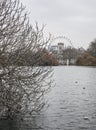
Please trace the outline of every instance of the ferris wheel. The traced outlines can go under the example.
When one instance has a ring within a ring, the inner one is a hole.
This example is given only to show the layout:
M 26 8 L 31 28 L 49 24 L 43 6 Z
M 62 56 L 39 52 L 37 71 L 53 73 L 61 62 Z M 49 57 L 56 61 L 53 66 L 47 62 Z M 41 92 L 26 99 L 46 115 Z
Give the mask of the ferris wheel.
M 74 47 L 72 42 L 68 37 L 64 36 L 56 36 L 58 37 L 53 37 L 51 41 L 50 45 L 57 45 L 59 43 L 64 43 L 64 46 L 67 47 L 69 46 L 73 48 Z

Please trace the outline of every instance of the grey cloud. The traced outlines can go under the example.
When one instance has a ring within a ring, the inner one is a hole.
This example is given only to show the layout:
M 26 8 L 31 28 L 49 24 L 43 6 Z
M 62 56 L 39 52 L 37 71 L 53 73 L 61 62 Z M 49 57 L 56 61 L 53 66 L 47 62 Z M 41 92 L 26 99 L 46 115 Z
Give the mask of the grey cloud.
M 87 44 L 85 44 L 93 39 L 91 38 L 95 38 L 96 30 L 95 32 L 96 24 L 96 0 L 28 0 L 22 0 L 22 3 L 28 8 L 26 8 L 30 13 L 30 17 L 32 24 L 35 20 L 41 23 L 47 24 L 47 28 L 48 32 L 51 32 L 54 36 L 54 34 L 59 35 L 69 35 L 69 38 L 71 35 L 71 37 L 74 41 L 78 41 L 78 45 L 80 42 L 81 46 L 82 44 L 87 47 Z M 77 44 L 76 42 L 75 44 Z

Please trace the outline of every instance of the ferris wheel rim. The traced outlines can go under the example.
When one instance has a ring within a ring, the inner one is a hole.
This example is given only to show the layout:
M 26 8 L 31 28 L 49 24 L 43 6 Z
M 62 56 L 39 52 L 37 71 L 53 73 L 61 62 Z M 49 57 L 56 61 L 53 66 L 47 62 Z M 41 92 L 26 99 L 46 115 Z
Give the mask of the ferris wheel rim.
M 72 47 L 74 47 L 72 41 L 66 36 L 56 36 L 55 38 L 54 36 L 51 42 L 53 42 L 58 39 L 64 39 L 68 42 L 69 42 Z

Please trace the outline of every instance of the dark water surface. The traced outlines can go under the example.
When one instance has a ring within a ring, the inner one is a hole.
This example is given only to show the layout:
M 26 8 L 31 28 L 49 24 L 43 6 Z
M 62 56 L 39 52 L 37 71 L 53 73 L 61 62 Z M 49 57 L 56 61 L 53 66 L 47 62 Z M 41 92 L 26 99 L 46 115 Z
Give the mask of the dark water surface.
M 46 97 L 47 100 L 48 98 L 49 103 L 49 107 L 45 110 L 39 115 L 33 117 L 28 120 L 25 117 L 24 121 L 20 122 L 15 120 L 0 120 L 0 130 L 96 130 L 96 68 L 94 67 L 85 67 L 65 66 L 60 66 L 58 67 L 54 67 L 54 79 L 56 83 L 56 86 L 53 88 L 52 89 Z

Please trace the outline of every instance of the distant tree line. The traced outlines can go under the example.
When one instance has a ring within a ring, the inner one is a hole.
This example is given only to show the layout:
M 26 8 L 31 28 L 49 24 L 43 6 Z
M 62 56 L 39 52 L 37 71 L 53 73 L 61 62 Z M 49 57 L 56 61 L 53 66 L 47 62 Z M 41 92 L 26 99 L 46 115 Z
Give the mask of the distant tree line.
M 59 64 L 57 60 L 52 54 L 47 51 L 47 49 L 43 48 L 41 48 L 35 51 L 33 51 L 30 49 L 25 53 L 22 54 L 22 53 L 19 54 L 19 58 L 20 58 L 18 61 L 14 62 L 14 60 L 18 54 L 19 53 L 19 49 L 13 52 L 9 52 L 9 54 L 5 54 L 0 56 L 0 65 L 4 64 L 2 65 L 7 66 L 8 64 L 12 65 L 21 66 L 55 66 Z M 7 62 L 7 59 L 11 54 L 11 62 L 9 62 L 11 63 Z M 37 61 L 38 59 L 38 63 Z
M 89 66 L 96 66 L 96 39 L 92 41 L 89 46 L 87 50 L 78 57 L 76 61 L 76 65 L 80 65 L 84 66 L 82 65 Z

